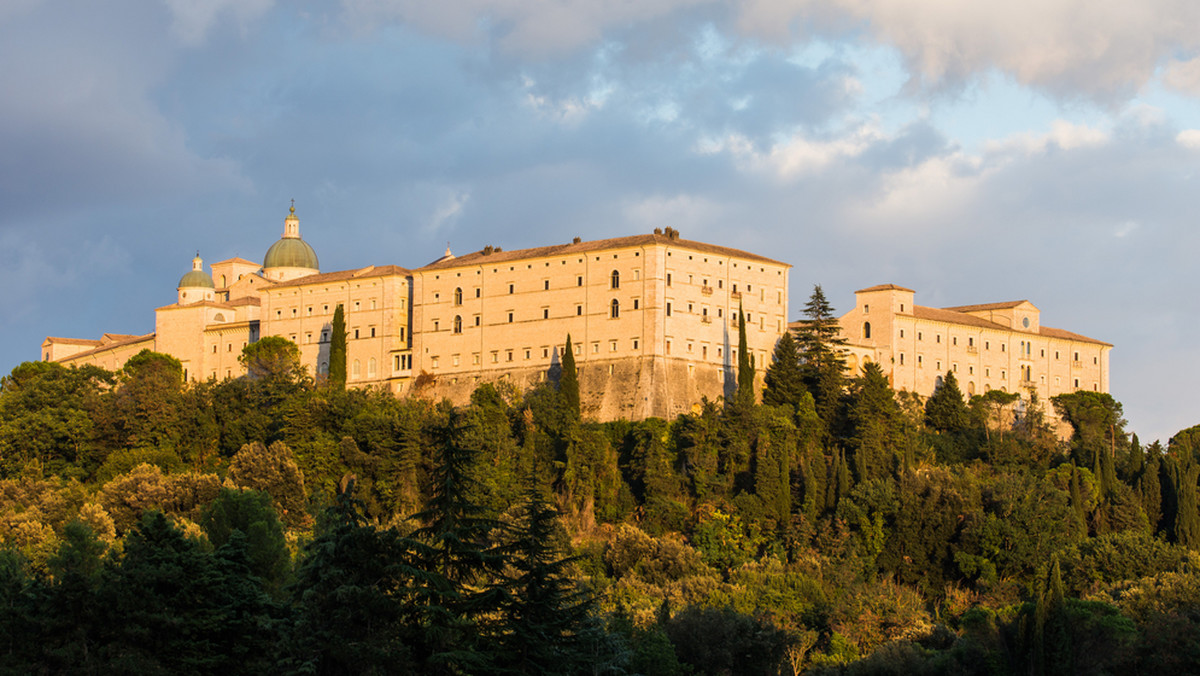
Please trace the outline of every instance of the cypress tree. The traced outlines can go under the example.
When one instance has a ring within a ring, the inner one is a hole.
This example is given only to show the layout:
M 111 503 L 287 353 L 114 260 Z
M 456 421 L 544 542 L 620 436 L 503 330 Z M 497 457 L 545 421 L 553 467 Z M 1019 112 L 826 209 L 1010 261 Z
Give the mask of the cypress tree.
M 745 324 L 745 315 L 739 302 L 738 315 L 739 319 L 738 352 L 738 384 L 736 396 L 736 405 L 745 410 L 754 404 L 754 361 L 749 349 Z
M 1174 492 L 1176 496 L 1176 510 L 1174 534 L 1176 542 L 1190 549 L 1200 548 L 1200 506 L 1197 499 L 1197 480 L 1200 475 L 1200 465 L 1193 461 L 1183 461 L 1175 463 L 1175 471 L 1171 473 Z
M 1161 465 L 1161 446 L 1156 442 L 1149 448 L 1143 469 L 1138 480 L 1137 487 L 1142 506 L 1152 530 L 1158 531 L 1163 519 L 1162 491 L 1160 479 Z
M 346 341 L 347 337 L 345 325 L 343 305 L 338 304 L 333 317 L 330 340 L 329 356 L 328 382 L 331 388 L 344 389 L 346 384 L 347 376 L 347 348 Z
M 577 421 L 581 416 L 579 383 L 571 337 L 568 333 L 562 359 L 562 374 L 558 384 L 568 410 Z

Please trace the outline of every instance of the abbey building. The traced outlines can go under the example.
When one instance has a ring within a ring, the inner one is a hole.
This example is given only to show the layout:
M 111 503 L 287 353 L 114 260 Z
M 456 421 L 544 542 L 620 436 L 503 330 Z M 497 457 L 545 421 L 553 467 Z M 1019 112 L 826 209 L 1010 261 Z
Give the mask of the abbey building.
M 1113 345 L 1068 331 L 1042 325 L 1039 309 L 1027 300 L 943 308 L 916 305 L 914 290 L 888 284 L 857 290 L 855 307 L 839 319 L 843 335 L 847 339 L 851 369 L 856 372 L 866 360 L 879 363 L 895 390 L 907 390 L 925 396 L 932 394 L 946 372 L 952 371 L 967 397 L 993 389 L 1026 395 L 1032 389 L 1043 402 L 1056 395 L 1081 390 L 1109 392 L 1109 352 Z
M 283 236 L 269 248 L 261 265 L 239 257 L 217 262 L 207 272 L 199 255 L 179 281 L 175 302 L 155 310 L 155 332 L 144 335 L 106 334 L 96 341 L 48 337 L 42 345 L 42 359 L 69 364 L 94 364 L 114 370 L 144 348 L 178 357 L 189 380 L 232 378 L 245 372 L 238 361 L 242 348 L 264 336 L 282 336 L 299 345 L 302 362 L 318 379 L 328 371 L 332 316 L 340 304 L 347 328 L 347 379 L 350 386 L 383 386 L 398 394 L 418 392 L 463 403 L 480 382 L 510 381 L 520 388 L 532 385 L 560 365 L 568 334 L 571 339 L 586 415 L 604 419 L 673 416 L 691 409 L 705 397 L 713 400 L 733 390 L 738 349 L 748 349 L 758 365 L 759 381 L 778 337 L 786 328 L 789 265 L 745 251 L 682 239 L 673 231 L 506 251 L 491 246 L 459 257 L 451 253 L 416 269 L 385 265 L 322 273 L 314 250 L 301 238 L 294 208 L 285 220 Z M 746 315 L 747 346 L 738 345 L 738 308 Z

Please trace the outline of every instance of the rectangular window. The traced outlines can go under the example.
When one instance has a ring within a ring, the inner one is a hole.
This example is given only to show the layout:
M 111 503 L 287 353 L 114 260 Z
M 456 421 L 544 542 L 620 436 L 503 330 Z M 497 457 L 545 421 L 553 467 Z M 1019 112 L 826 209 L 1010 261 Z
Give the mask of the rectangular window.
M 526 348 L 524 351 L 524 358 L 527 360 L 531 359 L 531 355 L 532 353 L 530 349 Z
M 599 353 L 600 346 L 599 342 L 593 342 L 593 353 L 595 354 Z
M 376 333 L 376 331 L 375 327 L 371 327 L 370 332 L 370 337 L 375 337 Z
M 354 338 L 357 339 L 359 338 L 359 329 L 355 328 L 357 329 L 354 329 Z M 434 325 L 434 329 L 436 332 L 437 328 L 437 323 L 435 320 Z
M 543 311 L 543 319 L 548 319 L 549 317 L 549 312 L 548 308 L 544 308 Z
M 666 316 L 671 316 L 672 312 L 672 305 L 669 301 L 666 304 Z
M 508 288 L 508 293 L 513 295 L 514 291 L 514 285 L 509 283 Z
M 550 284 L 549 280 L 544 280 L 544 290 L 549 290 L 550 286 Z
M 507 317 L 508 323 L 513 323 L 514 319 L 514 313 L 512 312 L 508 312 Z
M 583 287 L 583 277 L 581 276 L 577 276 L 577 286 L 581 287 L 582 285 Z
M 611 340 L 610 343 L 610 351 L 615 353 L 618 349 L 618 344 L 616 340 Z
M 900 357 L 899 362 L 902 366 L 904 363 L 904 353 L 900 353 L 899 356 Z
M 636 350 L 635 351 L 639 349 L 639 340 L 635 338 L 635 339 L 632 340 L 633 350 Z
M 633 302 L 633 309 L 635 310 L 639 309 L 640 306 L 639 299 L 634 299 Z
M 672 283 L 672 274 L 668 272 L 666 275 L 666 286 L 670 287 Z
M 581 316 L 582 314 L 582 305 L 577 305 L 576 308 L 577 313 L 576 311 L 577 316 Z

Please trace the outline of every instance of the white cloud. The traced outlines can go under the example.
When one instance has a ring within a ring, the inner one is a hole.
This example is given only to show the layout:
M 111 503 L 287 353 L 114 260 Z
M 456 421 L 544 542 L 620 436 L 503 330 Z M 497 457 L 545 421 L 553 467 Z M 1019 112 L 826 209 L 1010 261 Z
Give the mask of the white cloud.
M 1200 96 L 1200 56 L 1186 61 L 1173 60 L 1164 68 L 1163 81 L 1170 87 L 1183 93 L 1195 96 Z
M 420 0 L 343 0 L 350 21 L 367 27 L 398 20 L 458 40 L 482 40 L 486 34 L 507 52 L 538 57 L 594 46 L 608 33 L 699 10 L 721 22 L 717 30 L 780 43 L 803 42 L 815 36 L 862 36 L 897 49 L 904 57 L 915 86 L 935 88 L 955 84 L 996 68 L 1019 81 L 1071 99 L 1078 96 L 1112 102 L 1134 94 L 1154 77 L 1161 63 L 1175 54 L 1200 51 L 1200 4 L 1190 0 L 1140 0 L 1136 2 L 1096 2 L 1092 0 L 1011 0 L 1007 2 L 965 2 L 957 0 L 741 0 L 729 6 L 712 0 L 463 0 L 436 4 Z M 1194 93 L 1200 90 L 1199 66 L 1193 61 L 1168 70 L 1172 85 Z
M 874 144 L 884 139 L 883 135 L 874 125 L 863 125 L 840 137 L 829 140 L 808 138 L 798 132 L 763 150 L 742 134 L 729 134 L 723 137 L 712 137 L 702 140 L 696 147 L 696 152 L 706 155 L 728 153 L 741 170 L 768 174 L 780 180 L 790 180 L 819 172 L 838 162 L 859 156 Z
M 624 214 L 636 231 L 648 231 L 658 227 L 687 228 L 694 231 L 689 237 L 697 237 L 696 232 L 700 232 L 715 224 L 723 222 L 726 211 L 717 203 L 707 197 L 690 194 L 680 194 L 671 196 L 657 195 L 635 201 L 624 207 Z
M 265 14 L 272 6 L 274 0 L 164 0 L 173 15 L 171 31 L 187 45 L 197 45 L 203 43 L 209 31 L 222 15 L 231 16 L 243 32 L 249 23 Z
M 1102 146 L 1110 140 L 1110 134 L 1106 131 L 1086 125 L 1073 123 L 1060 119 L 1052 122 L 1050 131 L 1044 134 L 1026 133 L 1018 133 L 1002 139 L 986 142 L 984 146 L 985 152 L 1001 154 L 1014 151 L 1027 155 L 1044 152 L 1052 146 L 1065 151 Z
M 1200 129 L 1186 129 L 1177 133 L 1176 141 L 1179 145 L 1191 150 L 1200 150 Z
M 443 229 L 456 221 L 461 214 L 470 197 L 469 191 L 453 191 L 446 195 L 434 209 L 425 226 L 426 232 L 435 232 Z

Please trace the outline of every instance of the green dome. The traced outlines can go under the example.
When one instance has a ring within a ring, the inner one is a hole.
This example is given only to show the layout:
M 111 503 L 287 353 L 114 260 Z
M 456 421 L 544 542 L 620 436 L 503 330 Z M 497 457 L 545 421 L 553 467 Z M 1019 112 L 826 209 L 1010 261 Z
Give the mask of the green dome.
M 192 270 L 185 274 L 179 281 L 178 288 L 215 288 L 215 285 L 210 275 L 200 270 Z
M 299 268 L 315 270 L 319 269 L 318 260 L 315 252 L 309 244 L 301 239 L 285 237 L 273 244 L 268 250 L 264 259 L 263 268 Z

